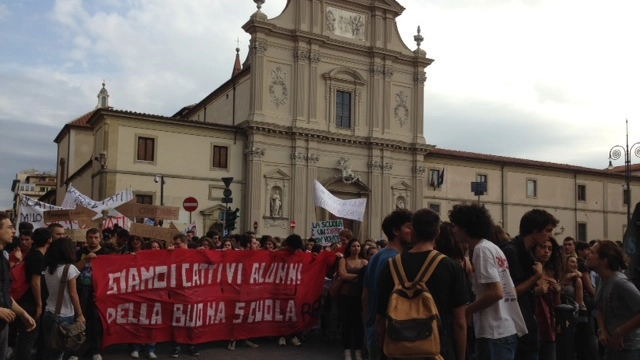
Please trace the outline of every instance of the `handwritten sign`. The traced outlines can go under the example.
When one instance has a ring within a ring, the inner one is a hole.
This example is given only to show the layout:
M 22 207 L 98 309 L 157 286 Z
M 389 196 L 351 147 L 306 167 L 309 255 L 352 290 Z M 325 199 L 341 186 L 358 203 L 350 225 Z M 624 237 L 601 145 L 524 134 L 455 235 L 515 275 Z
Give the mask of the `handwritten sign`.
M 124 215 L 132 220 L 135 218 L 153 218 L 157 220 L 163 219 L 164 220 L 179 220 L 179 207 L 161 206 L 145 204 L 139 204 L 131 201 L 115 207 L 115 210 Z
M 173 241 L 173 236 L 180 234 L 180 231 L 174 228 L 169 228 L 157 227 L 143 224 L 133 223 L 130 226 L 130 234 L 145 237 L 166 241 L 170 243 Z
M 363 221 L 364 214 L 366 207 L 366 198 L 353 199 L 349 200 L 343 200 L 336 197 L 327 190 L 316 180 L 314 180 L 314 195 L 315 205 L 324 208 L 336 216 L 341 218 L 345 218 L 359 221 Z
M 70 238 L 73 242 L 86 242 L 86 237 L 87 229 L 69 229 L 65 230 L 65 236 Z
M 77 205 L 75 209 L 53 210 L 48 210 L 44 211 L 44 222 L 54 222 L 76 220 L 86 220 L 86 222 L 90 222 L 93 217 L 97 215 L 95 212 L 80 205 Z
M 312 223 L 311 235 L 318 243 L 323 244 L 330 244 L 339 242 L 339 233 L 343 228 L 343 220 L 332 220 L 330 221 L 324 221 L 316 222 Z

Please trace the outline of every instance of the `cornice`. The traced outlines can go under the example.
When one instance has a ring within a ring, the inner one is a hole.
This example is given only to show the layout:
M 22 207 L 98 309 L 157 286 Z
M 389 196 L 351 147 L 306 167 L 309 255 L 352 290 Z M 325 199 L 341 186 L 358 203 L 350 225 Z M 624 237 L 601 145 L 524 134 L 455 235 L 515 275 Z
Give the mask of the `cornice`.
M 320 45 L 322 49 L 328 49 L 337 51 L 341 53 L 347 53 L 367 57 L 375 56 L 389 58 L 395 63 L 412 66 L 419 65 L 423 67 L 429 66 L 434 60 L 426 57 L 425 53 L 420 53 L 420 57 L 413 54 L 406 54 L 399 51 L 392 50 L 366 45 L 361 45 L 352 41 L 345 41 L 327 36 L 300 30 L 280 28 L 274 24 L 267 22 L 260 22 L 252 26 L 264 32 L 263 36 L 281 39 L 292 43 L 286 46 L 295 51 L 296 43 L 309 43 L 312 45 Z M 279 46 L 284 47 L 283 44 L 273 44 L 273 42 L 268 42 L 274 46 Z M 266 40 L 260 37 L 261 41 L 266 42 Z
M 383 148 L 409 152 L 416 152 L 426 154 L 436 147 L 428 144 L 419 144 L 388 140 L 380 138 L 365 137 L 349 135 L 341 135 L 327 131 L 304 128 L 298 128 L 279 126 L 273 124 L 260 122 L 253 122 L 241 126 L 248 132 L 257 132 L 280 135 L 284 137 L 289 137 L 293 136 L 298 137 L 309 138 L 337 143 L 352 145 Z

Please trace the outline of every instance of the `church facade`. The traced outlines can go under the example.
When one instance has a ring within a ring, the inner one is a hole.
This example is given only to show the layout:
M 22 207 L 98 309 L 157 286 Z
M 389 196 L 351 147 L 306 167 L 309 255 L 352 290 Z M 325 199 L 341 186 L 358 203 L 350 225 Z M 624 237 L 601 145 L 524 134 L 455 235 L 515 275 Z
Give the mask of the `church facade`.
M 250 49 L 242 65 L 238 53 L 232 77 L 196 104 L 186 106 L 171 116 L 152 115 L 112 109 L 105 89 L 98 94 L 98 108 L 65 125 L 55 140 L 58 145 L 58 205 L 69 184 L 94 199 L 102 199 L 130 187 L 138 202 L 179 206 L 186 197 L 198 198 L 199 208 L 194 214 L 181 210 L 180 223 L 197 222 L 201 235 L 210 228 L 219 228 L 225 177 L 233 177 L 231 209 L 240 208 L 238 231 L 256 230 L 260 234 L 285 237 L 292 232 L 291 223 L 296 223 L 295 232 L 309 237 L 311 222 L 336 219 L 332 214 L 314 205 L 313 184 L 315 179 L 339 199 L 367 199 L 364 221 L 343 220 L 360 239 L 383 236 L 380 225 L 385 215 L 397 208 L 419 209 L 428 205 L 445 217 L 454 202 L 475 200 L 468 183 L 480 175 L 498 176 L 499 162 L 435 152 L 424 137 L 424 88 L 427 68 L 432 62 L 421 47 L 422 37 L 418 28 L 414 44 L 405 44 L 399 36 L 395 19 L 405 10 L 396 0 L 335 0 L 291 0 L 279 16 L 269 19 L 258 9 L 242 27 L 251 36 Z M 626 218 L 623 205 L 603 206 L 601 201 L 591 207 L 577 201 L 557 204 L 558 196 L 523 196 L 536 172 L 554 180 L 585 172 L 594 183 L 589 189 L 604 188 L 599 196 L 612 204 L 618 193 L 619 175 L 593 169 L 547 167 L 539 164 L 511 170 L 534 175 L 516 177 L 512 186 L 504 187 L 505 180 L 492 182 L 488 198 L 494 218 L 512 233 L 517 230 L 519 220 L 510 205 L 517 204 L 519 215 L 528 205 L 560 210 L 569 223 L 567 234 L 575 236 L 585 208 L 602 218 L 588 234 L 601 237 L 621 234 Z M 160 174 L 162 183 L 153 181 Z M 557 186 L 552 180 L 545 187 Z

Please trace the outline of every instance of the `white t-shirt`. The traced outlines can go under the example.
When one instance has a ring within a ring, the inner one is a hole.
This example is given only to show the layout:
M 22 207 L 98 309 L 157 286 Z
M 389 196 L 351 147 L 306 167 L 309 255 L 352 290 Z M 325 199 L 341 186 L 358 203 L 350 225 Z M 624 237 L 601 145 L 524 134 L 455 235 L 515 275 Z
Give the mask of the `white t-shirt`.
M 60 281 L 65 265 L 59 265 L 54 274 L 50 274 L 48 268 L 45 271 L 45 280 L 49 294 L 46 303 L 46 310 L 55 313 L 57 299 L 60 288 Z M 75 313 L 68 291 L 68 283 L 64 290 L 65 292 L 62 303 L 60 314 L 63 317 L 73 316 Z M 80 272 L 75 265 L 70 265 L 67 276 L 67 281 L 74 279 L 79 276 Z
M 498 339 L 515 334 L 521 336 L 527 333 L 526 325 L 518 305 L 514 284 L 510 276 L 508 263 L 505 255 L 499 247 L 487 240 L 483 239 L 473 248 L 473 264 L 474 268 L 473 279 L 474 291 L 478 299 L 482 296 L 488 287 L 484 284 L 500 282 L 503 289 L 504 297 L 493 305 L 481 311 L 474 313 L 473 318 L 476 338 Z

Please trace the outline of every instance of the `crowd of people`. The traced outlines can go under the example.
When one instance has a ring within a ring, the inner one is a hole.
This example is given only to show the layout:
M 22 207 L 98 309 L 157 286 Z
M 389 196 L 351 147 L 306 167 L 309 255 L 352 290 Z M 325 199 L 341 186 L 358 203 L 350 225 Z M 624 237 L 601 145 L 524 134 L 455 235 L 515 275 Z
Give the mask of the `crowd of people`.
M 399 208 L 386 216 L 381 225 L 387 240 L 358 240 L 349 229 L 339 232 L 340 242 L 330 245 L 317 243 L 313 238 L 305 240 L 294 234 L 284 239 L 268 236 L 258 237 L 251 232 L 223 237 L 213 229 L 200 239 L 191 232 L 174 236 L 171 242 L 141 238 L 119 227 L 105 232 L 90 228 L 81 247 L 66 236 L 60 224 L 36 229 L 29 223 L 20 223 L 17 233 L 6 213 L 0 213 L 0 246 L 5 255 L 0 258 L 0 359 L 76 359 L 87 356 L 95 360 L 102 359 L 102 324 L 95 303 L 91 263 L 96 257 L 112 254 L 132 254 L 144 250 L 194 249 L 204 251 L 262 250 L 318 253 L 331 250 L 337 260 L 327 273 L 320 329 L 327 339 L 341 342 L 345 360 L 387 359 L 390 296 L 399 288 L 394 273 L 399 270 L 411 283 L 419 276 L 433 251 L 445 255 L 431 270 L 425 284 L 438 312 L 439 352 L 442 359 L 640 359 L 640 291 L 624 276 L 628 261 L 619 243 L 607 239 L 581 243 L 568 236 L 560 243 L 552 236 L 559 221 L 546 210 L 534 209 L 524 214 L 520 221 L 519 234 L 512 238 L 494 223 L 488 210 L 477 204 L 454 205 L 445 223 L 433 210 L 421 209 L 414 212 Z M 56 321 L 69 323 L 76 320 L 86 323 L 87 342 L 80 353 L 63 354 L 47 351 L 48 337 Z M 25 281 L 29 286 L 24 294 L 14 300 L 10 295 L 12 269 L 19 266 L 24 267 L 24 276 L 14 281 Z M 155 343 L 129 345 L 131 358 L 157 358 Z M 272 339 L 281 345 L 301 346 L 305 334 L 281 334 Z M 192 356 L 200 355 L 196 344 L 176 344 L 171 347 L 170 357 L 179 357 L 183 351 Z M 259 347 L 257 339 L 241 339 L 240 344 L 252 348 Z M 63 292 L 61 309 L 56 315 L 56 302 L 59 292 Z M 227 350 L 236 350 L 236 339 L 228 339 Z M 400 269 L 391 269 L 391 260 L 397 258 Z

